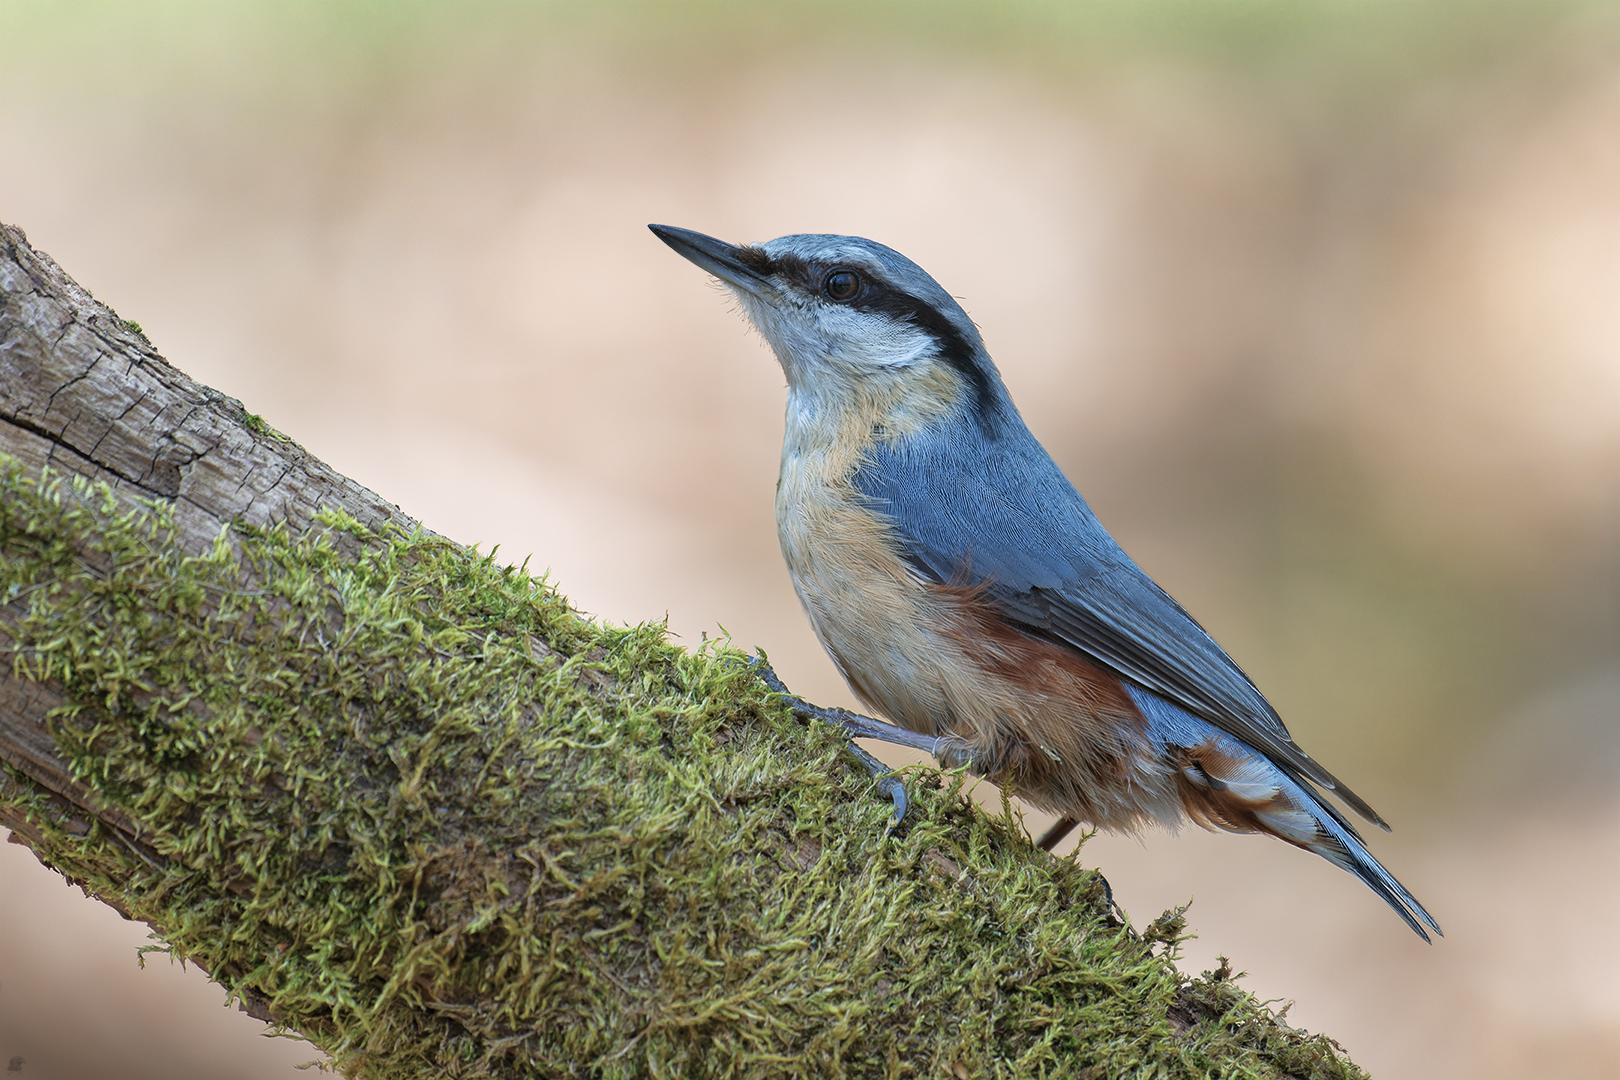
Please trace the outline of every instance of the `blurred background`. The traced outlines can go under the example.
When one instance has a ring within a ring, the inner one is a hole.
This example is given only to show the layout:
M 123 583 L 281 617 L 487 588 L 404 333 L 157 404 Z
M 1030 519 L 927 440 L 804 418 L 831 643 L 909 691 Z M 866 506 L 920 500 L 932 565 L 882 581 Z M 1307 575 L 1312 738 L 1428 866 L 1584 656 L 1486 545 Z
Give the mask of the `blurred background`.
M 771 507 L 784 398 L 781 371 L 727 298 L 644 229 L 662 221 L 745 242 L 812 230 L 868 235 L 907 253 L 965 302 L 1030 424 L 1130 553 L 1207 625 L 1278 706 L 1299 741 L 1396 824 L 1372 846 L 1447 929 L 1431 948 L 1342 871 L 1271 840 L 1191 833 L 1091 839 L 1080 857 L 1103 870 L 1137 926 L 1190 899 L 1189 973 L 1229 956 L 1259 995 L 1295 1001 L 1289 1021 L 1333 1036 L 1379 1078 L 1606 1077 L 1620 1075 L 1620 953 L 1613 926 L 1620 892 L 1620 7 L 1545 3 L 461 4 L 0 2 L 0 216 L 150 336 L 162 354 L 439 531 L 550 573 L 579 608 L 610 621 L 662 620 L 690 646 L 708 632 L 767 649 L 789 686 L 821 703 L 855 705 L 805 625 L 777 552 Z M 198 971 L 134 960 L 146 935 L 10 846 L 0 847 L 0 1061 L 22 1056 L 24 1077 L 289 1078 L 317 1053 L 230 1010 Z

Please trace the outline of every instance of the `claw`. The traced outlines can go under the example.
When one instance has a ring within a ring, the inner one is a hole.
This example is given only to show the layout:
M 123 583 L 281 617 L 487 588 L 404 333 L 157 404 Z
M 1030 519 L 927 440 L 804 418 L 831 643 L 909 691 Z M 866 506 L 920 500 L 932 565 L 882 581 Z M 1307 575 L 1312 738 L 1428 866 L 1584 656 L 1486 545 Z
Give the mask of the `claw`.
M 902 782 L 887 765 L 851 740 L 845 746 L 854 755 L 877 781 L 877 789 L 894 802 L 894 814 L 885 829 L 885 836 L 891 834 L 903 822 L 909 806 L 909 800 Z

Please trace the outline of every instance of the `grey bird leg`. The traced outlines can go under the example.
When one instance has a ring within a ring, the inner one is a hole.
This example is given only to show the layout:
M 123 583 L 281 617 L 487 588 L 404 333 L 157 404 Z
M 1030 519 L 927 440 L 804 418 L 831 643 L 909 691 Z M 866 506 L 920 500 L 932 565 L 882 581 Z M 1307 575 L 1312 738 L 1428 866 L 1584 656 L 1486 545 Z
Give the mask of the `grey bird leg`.
M 1080 824 L 1079 820 L 1065 815 L 1052 824 L 1036 842 L 1040 849 L 1049 853 Z M 1104 898 L 1104 906 L 1108 913 L 1109 920 L 1117 920 L 1117 925 L 1128 925 L 1129 921 L 1124 911 L 1116 904 L 1110 883 L 1099 870 L 1093 870 L 1095 877 L 1102 887 Z
M 1078 826 L 1079 820 L 1072 817 L 1066 816 L 1060 818 L 1049 827 L 1037 841 L 1037 845 L 1040 849 L 1050 852 L 1068 835 Z
M 895 811 L 885 829 L 885 835 L 892 833 L 903 821 L 909 807 L 909 799 L 903 784 L 887 765 L 851 740 L 846 743 L 846 747 L 877 781 L 878 791 L 892 799 Z
M 909 800 L 902 783 L 885 764 L 852 741 L 854 737 L 863 737 L 924 750 L 933 754 L 943 740 L 938 737 L 926 736 L 842 709 L 815 706 L 792 694 L 763 658 L 756 657 L 749 662 L 762 681 L 772 690 L 783 695 L 786 702 L 798 716 L 820 720 L 839 729 L 850 739 L 846 746 L 877 781 L 879 791 L 893 800 L 894 814 L 885 832 L 891 832 L 902 823 L 909 806 Z

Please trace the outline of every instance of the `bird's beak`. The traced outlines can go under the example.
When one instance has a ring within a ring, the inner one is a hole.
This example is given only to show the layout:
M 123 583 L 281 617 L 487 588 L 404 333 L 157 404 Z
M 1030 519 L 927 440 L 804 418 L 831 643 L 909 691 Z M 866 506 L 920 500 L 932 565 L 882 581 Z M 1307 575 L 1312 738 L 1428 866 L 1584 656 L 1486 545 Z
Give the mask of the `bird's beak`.
M 695 231 L 666 225 L 650 224 L 649 229 L 676 252 L 708 272 L 728 286 L 745 291 L 754 296 L 764 298 L 779 291 L 773 283 L 741 257 L 742 248 Z

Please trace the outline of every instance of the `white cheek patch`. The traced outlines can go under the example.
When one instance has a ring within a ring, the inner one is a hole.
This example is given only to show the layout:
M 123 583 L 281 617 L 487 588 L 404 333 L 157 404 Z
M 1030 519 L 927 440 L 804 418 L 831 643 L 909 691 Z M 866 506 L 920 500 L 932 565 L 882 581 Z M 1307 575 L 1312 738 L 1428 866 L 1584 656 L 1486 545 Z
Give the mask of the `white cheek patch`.
M 817 306 L 815 323 L 818 334 L 827 344 L 828 359 L 865 369 L 890 369 L 910 366 L 937 355 L 938 344 L 932 335 L 914 325 L 882 315 L 841 307 Z
M 877 314 L 787 297 L 768 303 L 737 289 L 736 294 L 748 318 L 769 343 L 790 374 L 810 378 L 840 368 L 853 373 L 869 373 L 913 366 L 938 354 L 938 345 L 932 335 L 913 325 Z

